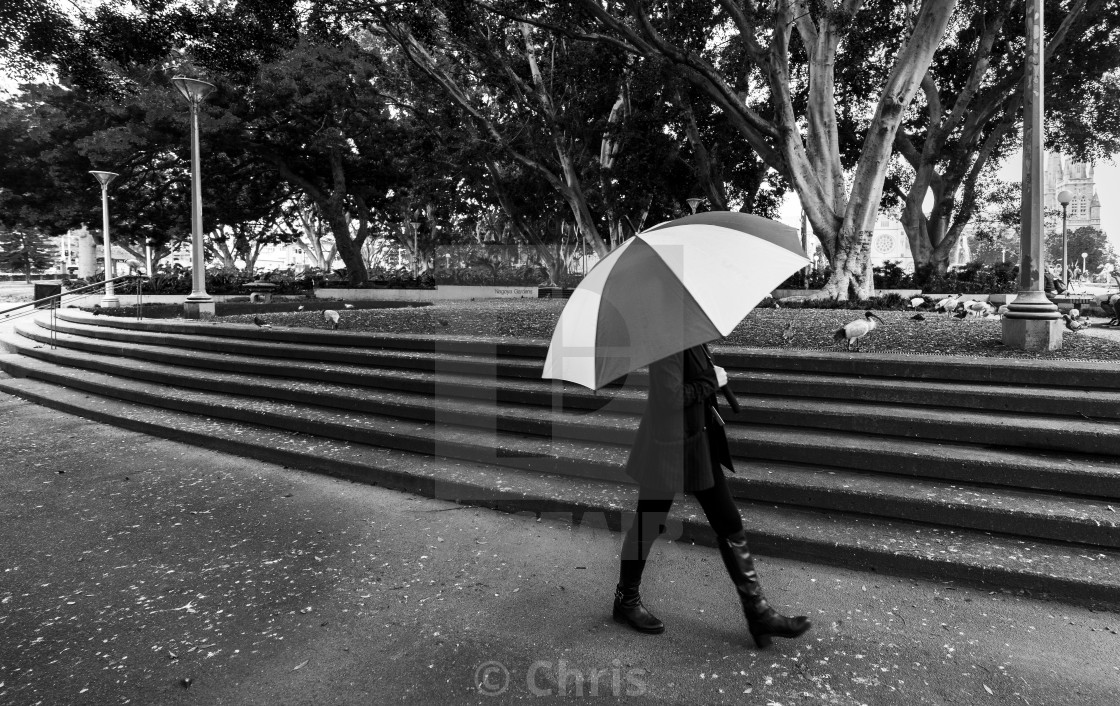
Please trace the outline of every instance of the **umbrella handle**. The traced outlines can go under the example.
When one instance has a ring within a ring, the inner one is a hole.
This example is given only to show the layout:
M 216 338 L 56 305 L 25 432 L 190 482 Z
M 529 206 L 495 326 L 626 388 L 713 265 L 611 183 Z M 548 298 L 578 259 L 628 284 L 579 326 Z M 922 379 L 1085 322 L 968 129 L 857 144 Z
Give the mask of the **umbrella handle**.
M 740 413 L 741 408 L 736 397 L 732 391 L 727 385 L 720 388 L 733 413 Z

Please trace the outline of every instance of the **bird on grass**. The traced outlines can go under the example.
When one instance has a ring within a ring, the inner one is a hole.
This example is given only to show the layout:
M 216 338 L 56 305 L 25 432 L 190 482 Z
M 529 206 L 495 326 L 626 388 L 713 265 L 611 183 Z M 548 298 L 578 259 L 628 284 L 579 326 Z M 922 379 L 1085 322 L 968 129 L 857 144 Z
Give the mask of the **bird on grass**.
M 847 348 L 850 352 L 853 341 L 856 342 L 858 348 L 859 341 L 877 327 L 877 323 L 886 323 L 871 311 L 866 311 L 863 319 L 858 319 L 847 324 L 834 333 L 834 338 L 836 342 L 846 341 Z
M 340 315 L 338 311 L 329 309 L 323 311 L 323 316 L 324 320 L 332 324 L 332 329 L 337 329 L 340 321 Z
M 995 312 L 995 308 L 987 302 L 976 300 L 964 302 L 963 307 L 966 314 L 979 318 L 991 315 Z
M 960 303 L 961 294 L 952 294 L 940 300 L 939 300 L 935 306 L 937 310 L 941 311 L 949 315 L 957 308 Z
M 924 321 L 925 317 L 920 313 L 917 314 L 911 317 L 911 320 L 920 321 Z
M 95 316 L 100 315 L 101 311 L 101 306 L 98 304 L 94 304 L 92 308 L 92 314 Z
M 441 318 L 442 319 L 438 319 L 438 321 L 440 325 L 445 327 L 449 325 L 449 321 L 445 319 Z
M 794 330 L 795 326 L 794 322 L 790 321 L 782 332 L 782 337 L 784 341 L 788 343 L 793 339 L 795 332 Z
M 951 314 L 954 318 L 961 319 L 965 319 L 968 315 L 968 311 L 962 308 L 957 310 Z
M 297 307 L 297 311 L 301 311 L 305 309 L 304 305 L 300 305 Z
M 344 303 L 344 308 L 347 309 L 353 309 L 354 307 L 354 305 L 348 303 Z
M 258 316 L 254 315 L 253 319 L 253 323 L 258 327 L 263 328 L 271 328 L 271 324 L 267 323 Z
M 1063 314 L 1062 317 L 1065 323 L 1066 328 L 1071 331 L 1078 331 L 1090 327 L 1091 325 L 1088 321 L 1081 319 L 1072 317 L 1070 314 Z
M 908 300 L 908 306 L 912 309 L 923 309 L 928 307 L 931 302 L 925 296 L 915 296 Z

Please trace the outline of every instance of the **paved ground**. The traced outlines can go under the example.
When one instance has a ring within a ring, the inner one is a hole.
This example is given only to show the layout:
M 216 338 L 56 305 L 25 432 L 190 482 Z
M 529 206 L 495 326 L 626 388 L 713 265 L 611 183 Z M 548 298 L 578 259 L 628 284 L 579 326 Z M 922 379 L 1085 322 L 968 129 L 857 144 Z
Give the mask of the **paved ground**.
M 644 595 L 670 628 L 661 636 L 638 635 L 611 622 L 609 611 L 619 537 L 604 530 L 474 509 L 285 469 L 100 425 L 0 395 L 0 680 L 0 704 L 259 704 L 502 703 L 562 695 L 646 703 L 849 704 L 1120 704 L 1120 616 L 1005 594 L 762 558 L 759 567 L 774 603 L 804 609 L 817 624 L 806 637 L 760 652 L 750 645 L 719 558 L 712 549 L 662 542 L 656 551 Z

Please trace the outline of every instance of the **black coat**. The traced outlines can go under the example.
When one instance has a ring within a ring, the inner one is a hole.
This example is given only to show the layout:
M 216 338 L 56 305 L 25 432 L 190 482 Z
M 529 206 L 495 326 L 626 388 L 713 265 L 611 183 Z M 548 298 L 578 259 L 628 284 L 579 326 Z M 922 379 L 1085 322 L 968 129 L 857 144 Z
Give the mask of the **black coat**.
M 648 401 L 626 467 L 627 474 L 645 488 L 667 492 L 694 492 L 712 487 L 714 483 L 713 468 L 720 464 L 733 471 L 726 436 L 715 412 L 718 386 L 713 366 L 704 347 L 697 346 L 652 363 L 649 367 L 649 386 Z

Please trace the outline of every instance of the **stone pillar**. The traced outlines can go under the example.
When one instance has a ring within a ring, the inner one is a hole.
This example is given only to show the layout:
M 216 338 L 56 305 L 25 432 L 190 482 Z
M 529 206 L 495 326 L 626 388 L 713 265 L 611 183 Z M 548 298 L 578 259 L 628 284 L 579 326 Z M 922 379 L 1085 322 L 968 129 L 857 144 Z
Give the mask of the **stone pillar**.
M 1002 341 L 1006 346 L 1029 351 L 1060 350 L 1062 346 L 1063 324 L 1058 309 L 1044 294 L 1044 282 L 1043 159 L 1044 121 L 1043 56 L 1044 46 L 1042 0 L 1028 0 L 1026 10 L 1026 88 L 1024 101 L 1023 165 L 1021 215 L 1021 256 L 1019 274 L 1019 292 L 1015 300 L 1010 304 L 1002 322 Z

